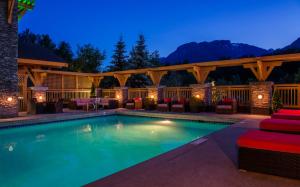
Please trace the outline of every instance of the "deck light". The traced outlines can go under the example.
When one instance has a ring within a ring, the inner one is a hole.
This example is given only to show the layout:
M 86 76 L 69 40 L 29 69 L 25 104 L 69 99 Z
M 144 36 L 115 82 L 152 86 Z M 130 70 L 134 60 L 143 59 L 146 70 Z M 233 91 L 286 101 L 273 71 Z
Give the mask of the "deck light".
M 259 94 L 258 97 L 259 100 L 262 100 L 263 99 L 263 95 L 261 94 Z
M 154 95 L 151 95 L 150 98 L 153 99 L 154 99 Z
M 117 95 L 116 98 L 119 99 L 120 99 L 120 95 Z
M 196 95 L 196 98 L 200 98 L 200 95 Z
M 8 97 L 7 100 L 8 102 L 12 102 L 13 98 L 12 97 Z
M 43 99 L 43 96 L 39 96 L 38 99 L 40 101 L 44 100 Z

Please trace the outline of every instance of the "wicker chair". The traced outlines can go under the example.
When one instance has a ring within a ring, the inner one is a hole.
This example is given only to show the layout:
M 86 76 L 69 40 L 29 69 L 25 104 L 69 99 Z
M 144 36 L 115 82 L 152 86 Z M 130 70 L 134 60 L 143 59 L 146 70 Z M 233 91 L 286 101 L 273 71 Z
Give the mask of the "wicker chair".
M 237 101 L 235 99 L 231 99 L 225 98 L 227 99 L 223 99 L 221 102 L 220 101 L 216 107 L 216 113 L 221 114 L 232 114 L 237 113 Z
M 186 103 L 187 103 L 185 98 L 180 98 L 178 102 L 174 102 L 176 103 L 172 104 L 171 109 L 172 112 L 176 112 L 181 113 L 186 111 Z
M 169 112 L 170 110 L 171 102 L 171 98 L 165 98 L 164 100 L 159 102 L 157 105 L 157 110 L 161 112 Z

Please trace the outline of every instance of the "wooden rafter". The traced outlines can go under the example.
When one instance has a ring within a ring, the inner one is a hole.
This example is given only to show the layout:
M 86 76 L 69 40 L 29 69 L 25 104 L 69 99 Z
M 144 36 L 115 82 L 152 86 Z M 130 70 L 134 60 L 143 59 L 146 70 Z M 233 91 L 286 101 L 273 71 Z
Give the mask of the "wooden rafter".
M 215 71 L 216 70 L 216 66 L 206 67 L 193 66 L 191 69 L 188 69 L 188 72 L 192 73 L 197 81 L 198 84 L 204 84 L 208 76 L 211 71 Z
M 132 74 L 114 74 L 114 77 L 119 81 L 120 87 L 125 87 L 126 83 L 128 79 L 131 75 Z
M 12 24 L 13 18 L 13 13 L 15 4 L 15 0 L 8 0 L 8 23 L 11 24 Z
M 147 74 L 151 79 L 153 83 L 153 85 L 158 86 L 159 86 L 161 80 L 163 76 L 167 74 L 169 72 L 167 71 L 148 71 Z
M 250 69 L 253 73 L 257 79 L 257 80 L 262 81 L 268 80 L 267 79 L 275 67 L 281 66 L 283 62 L 281 61 L 268 62 L 264 62 L 259 60 L 259 61 L 255 62 L 257 63 L 244 64 L 243 67 L 246 68 Z
M 89 77 L 89 79 L 92 83 L 93 84 L 95 85 L 93 86 L 99 87 L 99 85 L 101 81 L 104 77 Z

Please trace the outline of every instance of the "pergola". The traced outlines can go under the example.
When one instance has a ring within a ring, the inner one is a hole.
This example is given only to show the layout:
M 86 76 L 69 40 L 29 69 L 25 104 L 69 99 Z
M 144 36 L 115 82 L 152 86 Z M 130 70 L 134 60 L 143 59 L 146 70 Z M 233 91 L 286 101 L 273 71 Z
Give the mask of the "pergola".
M 136 69 L 123 71 L 110 72 L 100 73 L 85 73 L 69 72 L 53 70 L 45 70 L 38 68 L 33 68 L 31 71 L 36 74 L 52 74 L 65 75 L 86 76 L 92 79 L 97 79 L 97 82 L 100 82 L 104 77 L 109 76 L 115 77 L 119 82 L 121 87 L 125 86 L 128 79 L 131 75 L 138 74 L 144 74 L 148 75 L 151 79 L 154 86 L 159 86 L 161 78 L 169 72 L 167 71 L 172 71 L 185 70 L 193 74 L 198 84 L 204 84 L 210 72 L 214 71 L 218 68 L 227 67 L 241 66 L 252 71 L 258 81 L 265 81 L 269 76 L 274 68 L 282 65 L 283 63 L 300 61 L 300 53 L 295 54 L 291 54 L 271 56 L 257 57 L 229 60 L 215 61 L 186 64 L 167 66 L 158 67 L 154 68 Z
M 35 4 L 35 0 L 17 0 L 18 8 L 18 18 L 21 19 L 24 14 L 29 10 L 32 10 Z M 16 0 L 8 0 L 8 23 L 10 23 L 11 25 L 12 21 L 14 8 L 15 8 Z

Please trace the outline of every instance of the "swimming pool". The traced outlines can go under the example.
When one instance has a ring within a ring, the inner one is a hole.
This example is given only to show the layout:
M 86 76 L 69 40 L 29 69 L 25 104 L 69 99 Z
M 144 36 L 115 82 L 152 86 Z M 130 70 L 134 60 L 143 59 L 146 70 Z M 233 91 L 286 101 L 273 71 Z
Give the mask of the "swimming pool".
M 91 182 L 136 164 L 185 144 L 197 138 L 199 138 L 226 127 L 226 124 L 221 124 L 179 120 L 169 120 L 157 118 L 139 117 L 116 115 L 111 116 L 101 117 L 69 121 L 51 123 L 40 125 L 6 129 L 0 129 L 0 185 L 5 187 L 40 186 L 80 186 Z

